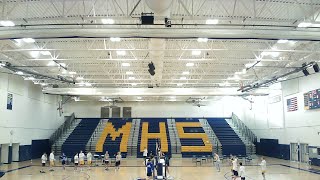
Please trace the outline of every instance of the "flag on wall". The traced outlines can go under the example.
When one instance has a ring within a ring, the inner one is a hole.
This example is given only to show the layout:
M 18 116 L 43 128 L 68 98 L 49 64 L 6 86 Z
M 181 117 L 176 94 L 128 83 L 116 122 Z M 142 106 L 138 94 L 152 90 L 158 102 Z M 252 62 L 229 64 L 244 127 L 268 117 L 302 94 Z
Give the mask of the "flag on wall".
M 298 110 L 297 97 L 292 97 L 294 98 L 287 99 L 287 112 L 297 111 Z
M 9 93 L 7 95 L 7 110 L 12 110 L 13 95 L 14 94 Z

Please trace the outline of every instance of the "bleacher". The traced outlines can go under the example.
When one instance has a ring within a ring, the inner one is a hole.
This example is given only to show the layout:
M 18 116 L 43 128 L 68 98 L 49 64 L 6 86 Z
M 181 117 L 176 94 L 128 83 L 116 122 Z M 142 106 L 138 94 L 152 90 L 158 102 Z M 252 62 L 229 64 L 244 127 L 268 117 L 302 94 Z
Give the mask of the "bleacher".
M 231 154 L 239 156 L 246 156 L 246 149 L 245 145 L 239 137 L 230 126 L 224 118 L 209 118 L 207 120 L 220 142 L 222 146 L 222 154 L 226 156 L 230 155 Z
M 111 158 L 112 157 L 115 156 L 117 152 L 121 152 L 123 157 L 126 157 L 127 153 L 127 145 L 131 127 L 131 123 L 132 121 L 131 119 L 127 120 L 123 120 L 118 118 L 112 118 L 111 120 L 110 118 L 104 129 L 97 143 L 96 148 L 96 153 L 103 154 L 104 154 L 107 150 Z
M 80 150 L 85 151 L 85 147 L 92 134 L 99 123 L 100 121 L 100 119 L 92 119 L 88 118 L 90 119 L 82 119 L 80 123 L 78 125 L 69 136 L 63 144 L 61 150 L 65 153 L 67 157 L 72 157 L 74 156 L 76 152 L 80 152 Z
M 168 132 L 167 119 L 159 118 L 154 118 L 150 119 L 146 118 L 142 118 L 144 119 L 141 119 L 141 124 L 139 132 L 138 145 L 137 157 L 142 157 L 143 155 L 143 151 L 145 144 L 150 154 L 152 152 L 155 156 L 156 152 L 156 145 L 159 138 L 160 140 L 161 148 L 162 152 L 166 153 L 167 155 L 171 157 L 171 147 L 170 140 Z M 166 133 L 160 133 L 161 131 Z

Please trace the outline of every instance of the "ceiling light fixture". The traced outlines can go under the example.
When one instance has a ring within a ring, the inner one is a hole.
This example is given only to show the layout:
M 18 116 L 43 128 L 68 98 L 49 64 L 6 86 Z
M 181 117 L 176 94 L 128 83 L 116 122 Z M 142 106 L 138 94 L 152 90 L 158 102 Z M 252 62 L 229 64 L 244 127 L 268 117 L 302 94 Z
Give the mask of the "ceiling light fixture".
M 280 44 L 286 43 L 290 40 L 285 39 L 281 39 L 276 42 Z
M 25 74 L 24 73 L 20 71 L 17 71 L 16 74 L 21 75 Z
M 194 66 L 194 63 L 187 63 L 186 65 L 187 67 L 191 67 Z
M 133 83 L 130 85 L 134 86 L 137 86 L 137 83 Z
M 192 53 L 192 55 L 197 56 L 201 55 L 201 51 L 199 50 L 193 50 Z
M 117 52 L 116 50 L 117 55 L 122 56 L 126 55 L 126 51 L 122 50 L 118 50 Z
M 184 77 L 180 77 L 180 80 L 186 80 L 188 78 Z
M 206 19 L 206 24 L 211 25 L 220 23 L 219 22 L 219 20 L 217 19 L 208 19 L 207 21 Z
M 298 24 L 298 27 L 302 27 L 303 28 L 304 27 L 308 27 L 312 25 L 312 23 L 308 22 L 302 22 Z
M 129 67 L 130 65 L 130 63 L 122 63 L 122 66 L 125 67 Z
M 51 55 L 51 52 L 49 51 L 41 51 L 39 52 L 43 55 Z
M 191 73 L 187 71 L 186 71 L 181 74 L 185 75 L 189 75 Z
M 93 85 L 92 84 L 87 82 L 86 84 L 85 82 L 85 86 L 89 87 Z
M 182 83 L 178 83 L 177 86 L 183 86 L 183 84 Z
M 104 24 L 114 24 L 115 21 L 113 19 L 107 18 L 109 19 L 101 19 L 101 22 Z
M 207 42 L 208 40 L 208 38 L 198 38 L 197 41 L 200 42 Z
M 15 23 L 11 21 L 6 20 L 4 21 L 0 21 L 1 26 L 7 27 L 11 27 L 15 26 Z
M 127 71 L 126 74 L 128 75 L 132 75 L 134 73 L 130 71 Z
M 38 57 L 40 52 L 38 51 L 31 51 L 30 53 L 31 57 L 36 58 Z
M 73 75 L 78 74 L 76 72 L 72 71 L 68 73 L 71 75 Z
M 121 38 L 119 37 L 112 37 L 111 36 L 110 41 L 115 42 L 120 42 L 121 40 Z
M 141 100 L 143 98 L 141 97 L 137 97 L 138 100 Z
M 76 78 L 76 80 L 83 80 L 84 78 L 79 76 L 79 77 Z
M 52 61 L 51 61 L 46 65 L 49 66 L 55 66 L 56 64 L 56 62 Z
M 34 43 L 36 41 L 32 38 L 23 38 L 22 41 L 24 41 L 26 43 Z
M 131 80 L 135 80 L 135 77 L 130 77 L 127 79 Z

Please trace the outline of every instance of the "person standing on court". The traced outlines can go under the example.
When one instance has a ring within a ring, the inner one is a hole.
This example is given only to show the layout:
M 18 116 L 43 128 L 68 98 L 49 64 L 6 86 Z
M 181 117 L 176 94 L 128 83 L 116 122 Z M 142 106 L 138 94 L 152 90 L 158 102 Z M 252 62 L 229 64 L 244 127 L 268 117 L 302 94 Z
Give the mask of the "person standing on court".
M 63 168 L 63 170 L 65 170 L 65 166 L 67 159 L 66 155 L 65 155 L 63 152 L 61 156 L 60 159 L 61 157 L 61 161 Z
M 265 174 L 266 172 L 266 162 L 263 156 L 261 159 L 261 161 L 260 165 L 263 178 L 263 180 L 266 180 Z
M 75 167 L 74 165 L 74 170 L 77 170 L 78 165 L 79 161 L 79 157 L 77 152 L 74 157 L 74 163 Z
M 143 153 L 144 163 L 146 166 L 146 160 L 148 155 L 148 151 L 146 147 L 144 147 Z
M 119 170 L 120 169 L 121 159 L 122 159 L 121 152 L 118 152 L 116 156 L 116 160 L 115 164 L 116 168 L 115 170 Z
M 50 171 L 54 171 L 53 168 L 55 159 L 54 155 L 54 151 L 52 151 L 49 156 L 50 164 Z
M 240 180 L 245 180 L 245 168 L 242 163 L 241 161 L 239 164 L 240 165 L 239 170 L 239 177 L 242 179 Z
M 232 166 L 233 178 L 231 179 L 236 180 L 238 176 L 238 173 L 237 160 L 235 157 L 232 161 Z
M 88 152 L 87 155 L 87 163 L 90 168 L 92 164 L 92 156 L 91 152 Z
M 42 166 L 42 170 L 41 168 L 40 173 L 45 173 L 44 168 L 46 164 L 47 158 L 46 152 L 45 154 L 44 152 L 41 158 Z
M 85 155 L 81 150 L 79 155 L 80 167 L 80 171 L 82 171 L 83 170 L 84 162 Z
M 214 153 L 214 156 L 215 166 L 218 171 L 219 173 L 220 171 L 220 163 L 221 163 L 219 155 L 216 153 Z
M 109 168 L 110 160 L 108 159 L 110 159 L 108 151 L 106 151 L 104 156 L 105 170 L 109 170 Z

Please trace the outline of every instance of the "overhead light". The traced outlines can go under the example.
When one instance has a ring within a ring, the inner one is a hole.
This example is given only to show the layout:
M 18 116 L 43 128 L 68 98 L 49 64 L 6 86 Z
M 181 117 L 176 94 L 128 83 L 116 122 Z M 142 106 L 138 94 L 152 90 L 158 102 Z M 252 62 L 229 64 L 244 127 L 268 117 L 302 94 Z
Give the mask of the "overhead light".
M 63 69 L 61 73 L 63 74 L 67 74 L 67 70 Z
M 183 84 L 182 83 L 178 83 L 177 86 L 183 86 Z
M 51 61 L 46 65 L 49 66 L 55 66 L 56 64 L 56 62 L 52 61 Z
M 119 37 L 112 37 L 111 36 L 110 41 L 115 42 L 120 42 L 121 40 L 121 38 Z
M 208 40 L 208 38 L 198 38 L 197 41 L 200 42 L 207 42 Z
M 131 80 L 135 80 L 135 77 L 130 77 L 127 79 Z
M 85 86 L 90 87 L 88 86 L 92 86 L 92 84 L 87 82 L 86 84 L 85 82 Z
M 214 24 L 218 24 L 219 22 L 219 20 L 217 19 L 208 19 L 207 21 L 206 19 L 206 24 L 212 24 L 210 25 Z
M 23 38 L 22 40 L 27 43 L 34 43 L 36 41 L 32 38 Z
M 174 96 L 170 96 L 170 99 L 176 99 L 176 97 Z
M 28 77 L 23 80 L 35 80 L 35 78 L 33 77 Z
M 245 69 L 243 69 L 242 72 L 242 74 L 246 74 L 247 70 Z
M 261 53 L 262 56 L 266 56 L 271 55 L 273 57 L 278 57 L 280 54 L 280 52 L 274 51 L 265 51 Z M 274 50 L 276 50 L 275 48 Z
M 192 55 L 196 56 L 201 55 L 201 51 L 199 50 L 193 50 L 192 53 Z
M 6 67 L 6 64 L 2 62 L 0 62 L 0 68 L 4 67 L 5 65 Z
M 280 44 L 286 43 L 290 40 L 285 39 L 281 39 L 276 42 Z
M 181 74 L 185 75 L 189 75 L 191 73 L 187 71 L 186 71 Z
M 186 80 L 188 78 L 184 77 L 180 77 L 180 80 Z
M 85 84 L 84 82 L 83 82 L 79 82 L 81 83 L 75 83 L 81 87 L 86 85 Z
M 138 100 L 141 100 L 143 98 L 141 97 L 137 97 Z
M 133 83 L 130 85 L 134 86 L 137 86 L 137 83 Z
M 0 24 L 3 26 L 7 27 L 11 27 L 15 26 L 15 23 L 11 21 L 6 20 L 4 21 L 0 21 Z
M 187 67 L 191 67 L 194 66 L 194 63 L 187 63 L 186 65 Z
M 51 55 L 51 52 L 49 51 L 41 51 L 39 52 L 43 55 Z
M 132 75 L 134 73 L 130 71 L 127 71 L 126 74 L 128 75 Z
M 302 22 L 298 24 L 298 27 L 308 27 L 312 25 L 312 23 L 308 22 Z
M 131 66 L 130 65 L 130 63 L 122 63 L 122 66 L 127 67 Z
M 74 75 L 78 73 L 72 71 L 68 73 L 71 75 Z
M 79 77 L 76 78 L 76 80 L 83 80 L 84 78 L 79 76 Z
M 21 75 L 25 74 L 24 73 L 20 71 L 17 71 L 16 74 Z
M 46 86 L 48 84 L 44 83 L 40 83 L 41 86 Z
M 117 50 L 119 51 L 116 51 L 117 55 L 122 56 L 126 55 L 126 51 L 121 50 Z
M 109 19 L 101 19 L 101 22 L 104 24 L 114 24 L 115 21 L 113 19 L 107 18 Z
M 39 51 L 31 51 L 30 54 L 33 58 L 37 58 L 39 55 Z

